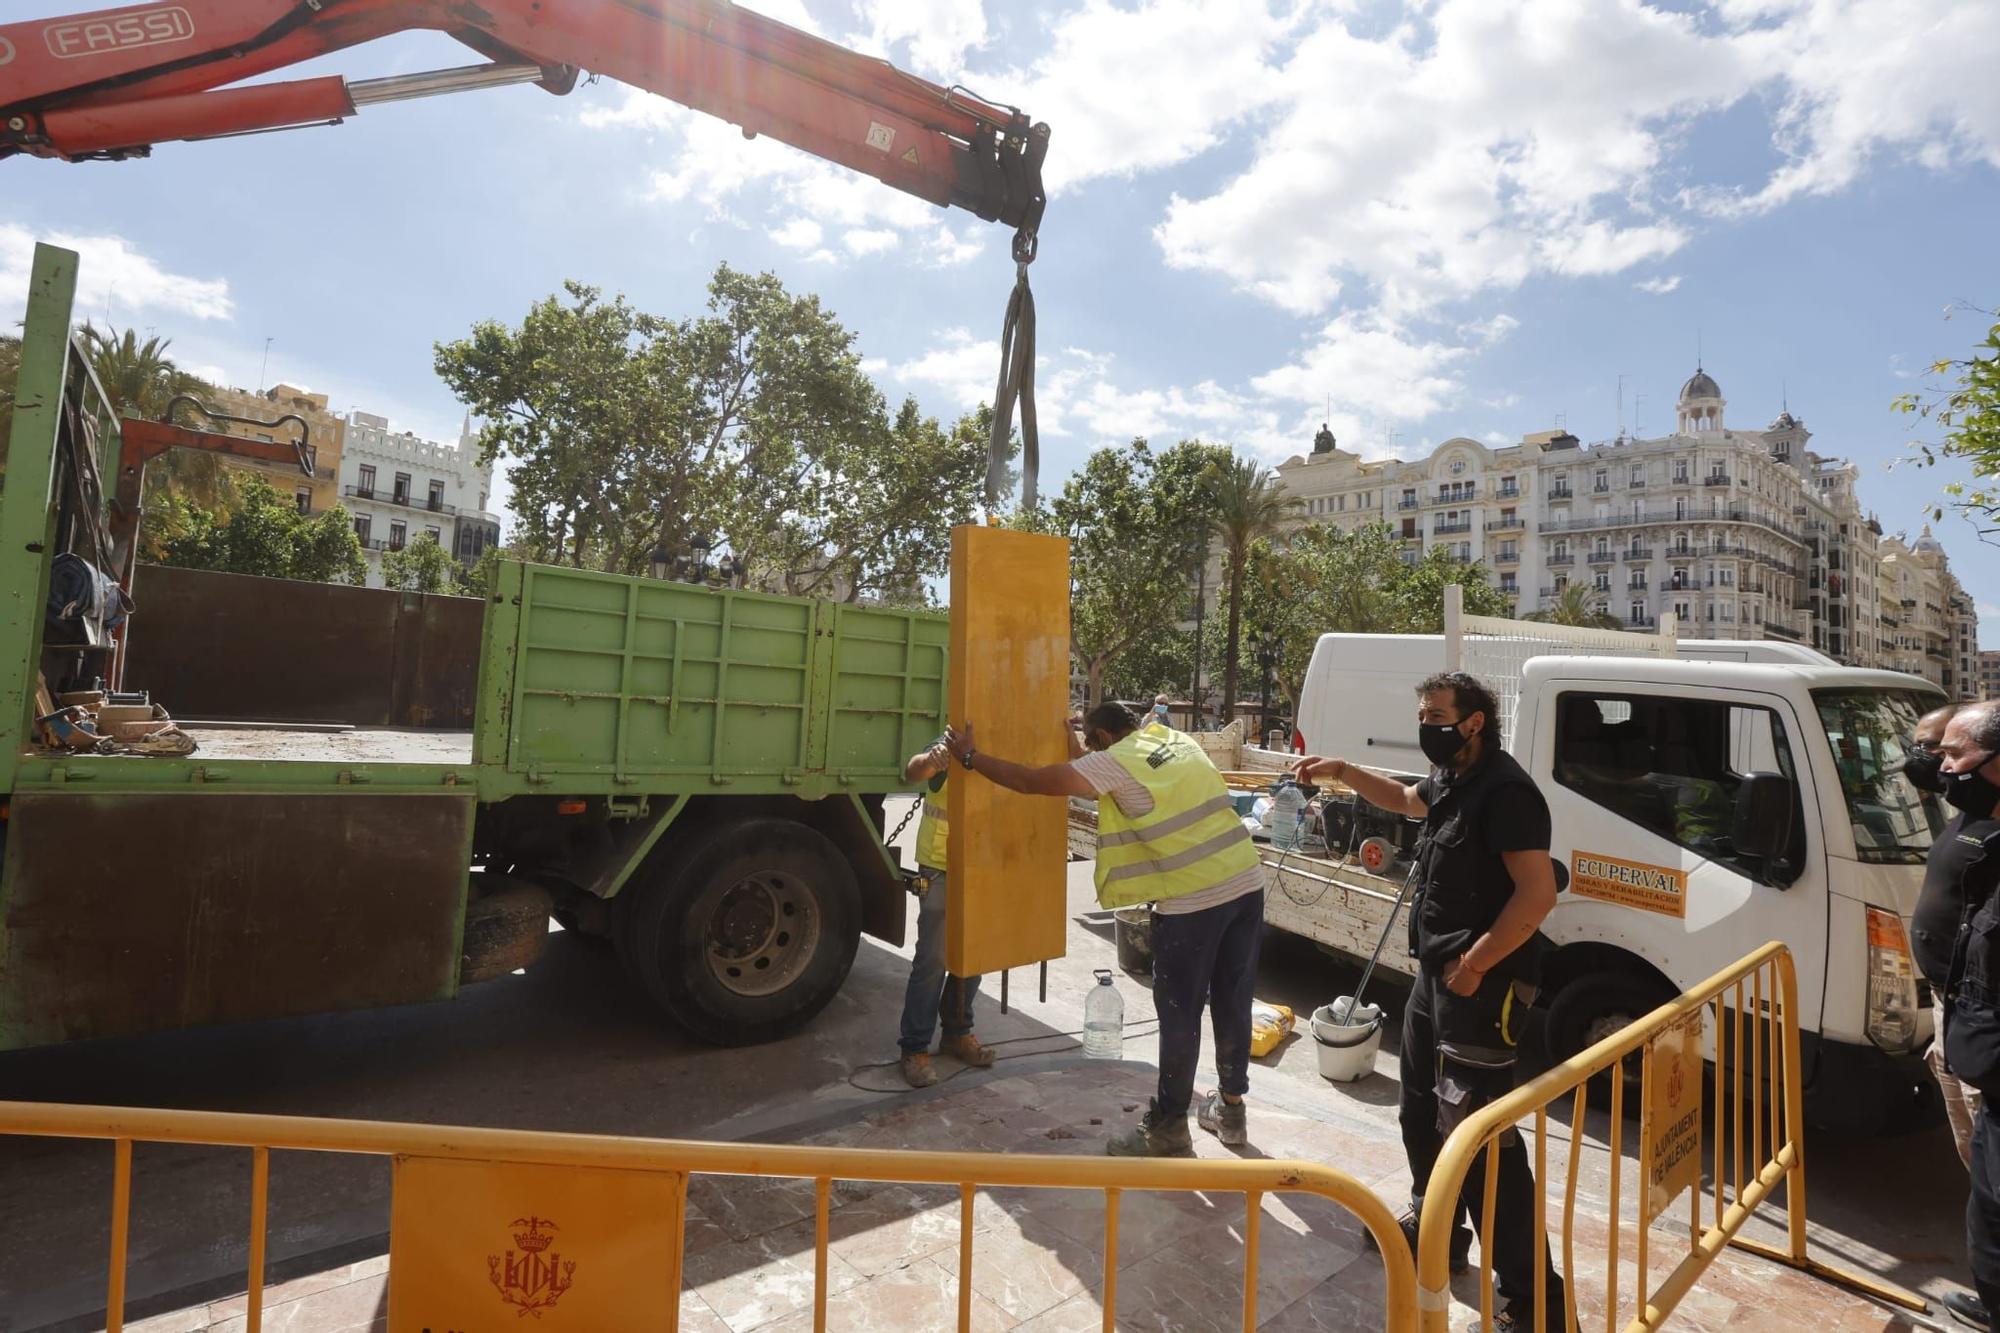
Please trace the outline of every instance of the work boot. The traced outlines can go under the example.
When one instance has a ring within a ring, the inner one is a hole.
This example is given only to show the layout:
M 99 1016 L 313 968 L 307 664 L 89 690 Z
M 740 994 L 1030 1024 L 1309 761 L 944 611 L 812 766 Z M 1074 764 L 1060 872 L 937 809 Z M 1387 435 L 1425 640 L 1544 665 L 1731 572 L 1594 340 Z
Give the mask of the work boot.
M 1991 1326 L 1987 1310 L 1978 1296 L 1972 1292 L 1950 1291 L 1940 1298 L 1939 1303 L 1945 1307 L 1957 1321 L 1985 1333 Z
M 1469 1225 L 1455 1224 L 1450 1244 L 1449 1270 L 1454 1274 L 1462 1274 L 1470 1271 L 1469 1257 L 1474 1235 Z M 1397 1220 L 1414 1260 L 1417 1251 L 1419 1219 L 1417 1211 L 1413 1207 Z M 1378 1249 L 1372 1232 L 1364 1229 L 1363 1238 L 1366 1248 L 1372 1252 Z
M 1162 1116 L 1156 1099 L 1151 1099 L 1147 1110 L 1136 1127 L 1130 1131 L 1109 1140 L 1106 1149 L 1107 1155 L 1131 1157 L 1192 1157 L 1194 1152 L 1185 1113 L 1179 1116 Z
M 926 1088 L 938 1083 L 938 1075 L 928 1052 L 904 1052 L 899 1061 L 899 1069 L 906 1083 L 913 1088 Z
M 1244 1146 L 1247 1142 L 1247 1110 L 1241 1099 L 1231 1102 L 1217 1089 L 1206 1095 L 1197 1107 L 1197 1122 L 1203 1129 L 1216 1135 L 1224 1146 Z
M 938 1053 L 956 1058 L 969 1067 L 982 1069 L 989 1068 L 995 1063 L 996 1055 L 992 1049 L 982 1044 L 974 1034 L 969 1032 L 959 1036 L 945 1039 L 941 1042 Z
M 1518 1303 L 1506 1302 L 1496 1311 L 1489 1327 L 1477 1315 L 1466 1325 L 1465 1333 L 1494 1333 L 1525 1333 L 1534 1327 L 1532 1300 Z M 1547 1296 L 1545 1327 L 1553 1333 L 1561 1333 L 1568 1327 L 1565 1291 L 1560 1281 L 1552 1279 Z

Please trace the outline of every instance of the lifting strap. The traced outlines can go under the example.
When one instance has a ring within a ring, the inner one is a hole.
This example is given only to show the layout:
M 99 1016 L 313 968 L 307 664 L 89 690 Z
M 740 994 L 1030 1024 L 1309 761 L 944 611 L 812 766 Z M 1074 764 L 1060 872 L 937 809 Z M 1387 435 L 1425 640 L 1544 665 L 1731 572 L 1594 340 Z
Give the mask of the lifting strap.
M 1024 232 L 1015 236 L 1014 253 L 1017 263 L 1017 280 L 1008 301 L 1001 339 L 1002 359 L 992 412 L 985 504 L 989 513 L 997 512 L 1008 486 L 1008 466 L 1015 408 L 1018 399 L 1021 428 L 1021 507 L 1030 513 L 1037 507 L 1038 433 L 1034 391 L 1036 314 L 1027 271 L 1036 251 L 1033 234 Z

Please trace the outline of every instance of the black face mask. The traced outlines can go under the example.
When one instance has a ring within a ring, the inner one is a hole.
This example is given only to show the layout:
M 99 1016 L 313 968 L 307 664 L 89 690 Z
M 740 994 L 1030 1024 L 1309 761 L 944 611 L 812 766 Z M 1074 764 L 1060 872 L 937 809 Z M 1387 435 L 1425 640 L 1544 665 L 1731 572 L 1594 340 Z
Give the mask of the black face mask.
M 1970 815 L 1981 817 L 1990 815 L 2000 803 L 2000 787 L 1977 771 L 1992 761 L 1994 756 L 1989 755 L 1974 769 L 1959 773 L 1943 774 L 1942 779 L 1945 784 L 1944 797 L 1947 803 Z
M 1935 752 L 1911 750 L 1903 762 L 1902 771 L 1911 783 L 1924 792 L 1941 793 L 1946 789 L 1941 769 L 1942 757 Z
M 1423 752 L 1432 764 L 1441 767 L 1449 766 L 1465 747 L 1468 738 L 1458 731 L 1457 724 L 1419 724 L 1419 744 Z

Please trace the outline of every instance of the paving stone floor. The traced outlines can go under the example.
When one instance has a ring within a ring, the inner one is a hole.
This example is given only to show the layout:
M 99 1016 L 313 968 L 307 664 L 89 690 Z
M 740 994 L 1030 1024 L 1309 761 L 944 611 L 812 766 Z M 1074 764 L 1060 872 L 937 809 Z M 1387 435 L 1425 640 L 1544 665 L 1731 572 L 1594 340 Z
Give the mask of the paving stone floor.
M 1150 1068 L 1134 1065 L 1057 1067 L 1026 1075 L 960 1079 L 927 1099 L 906 1098 L 807 1141 L 851 1146 L 1068 1154 L 1099 1154 L 1106 1135 L 1130 1122 L 1152 1088 Z M 690 1186 L 681 1328 L 689 1333 L 801 1333 L 813 1327 L 813 1190 L 808 1183 L 705 1176 Z M 847 1333 L 952 1329 L 958 1312 L 959 1204 L 955 1189 L 853 1182 L 836 1186 L 829 1225 L 828 1328 Z M 1093 1333 L 1103 1327 L 1103 1197 L 1094 1191 L 993 1189 L 975 1199 L 972 1328 L 1030 1333 Z M 1116 1298 L 1118 1329 L 1192 1333 L 1241 1329 L 1244 1216 L 1241 1195 L 1133 1193 L 1122 1198 Z M 1258 1326 L 1276 1333 L 1382 1328 L 1384 1277 L 1353 1216 L 1316 1196 L 1272 1195 L 1263 1200 L 1258 1288 Z M 1809 1329 L 1845 1333 L 1922 1327 L 1844 1291 L 1741 1253 L 1727 1252 L 1668 1323 L 1675 1331 Z M 1252 1106 L 1250 1148 L 1230 1151 L 1197 1130 L 1198 1155 L 1219 1158 L 1234 1152 L 1331 1164 L 1367 1182 L 1394 1209 L 1407 1198 L 1408 1176 L 1392 1116 L 1335 1091 L 1320 1105 Z M 279 1285 L 266 1294 L 265 1328 L 290 1333 L 343 1333 L 386 1328 L 386 1257 Z M 1606 1160 L 1600 1144 L 1587 1144 L 1576 1225 L 1574 1290 L 1583 1329 L 1605 1328 Z M 235 1333 L 245 1325 L 243 1296 L 127 1325 L 141 1333 Z M 1684 1206 L 1650 1233 L 1650 1267 L 1656 1284 L 1687 1245 Z M 1551 1123 L 1550 1216 L 1560 1218 L 1560 1163 L 1568 1159 L 1566 1129 Z M 1454 1330 L 1477 1322 L 1477 1279 L 1455 1281 Z M 1628 1259 L 1618 1275 L 1620 1306 L 1629 1319 L 1637 1272 Z M 1626 1162 L 1625 1190 L 1636 1184 L 1636 1169 Z

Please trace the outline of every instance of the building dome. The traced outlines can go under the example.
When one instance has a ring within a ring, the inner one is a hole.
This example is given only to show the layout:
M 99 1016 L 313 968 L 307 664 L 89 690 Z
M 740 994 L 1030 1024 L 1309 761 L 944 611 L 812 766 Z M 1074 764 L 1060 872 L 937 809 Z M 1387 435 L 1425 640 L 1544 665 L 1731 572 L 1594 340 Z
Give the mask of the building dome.
M 1944 550 L 1941 544 L 1935 537 L 1927 523 L 1924 527 L 1920 536 L 1912 547 L 1914 552 L 1944 555 Z
M 1784 431 L 1794 429 L 1799 424 L 1796 418 L 1787 410 L 1782 412 L 1773 421 L 1769 429 L 1773 431 Z
M 1686 403 L 1697 398 L 1721 398 L 1722 394 L 1717 382 L 1702 369 L 1698 367 L 1696 372 L 1685 382 L 1680 391 L 1679 402 Z

